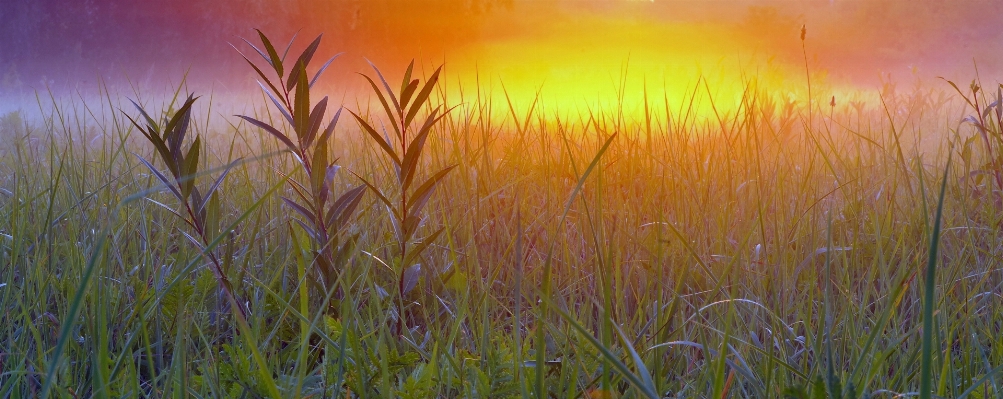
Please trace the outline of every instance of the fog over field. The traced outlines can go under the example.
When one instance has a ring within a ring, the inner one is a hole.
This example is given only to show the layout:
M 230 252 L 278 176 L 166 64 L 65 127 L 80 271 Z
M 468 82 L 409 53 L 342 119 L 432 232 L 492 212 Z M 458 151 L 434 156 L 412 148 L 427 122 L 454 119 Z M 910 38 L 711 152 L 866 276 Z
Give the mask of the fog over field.
M 1000 0 L 665 1 L 661 0 L 0 0 L 0 398 L 209 397 L 260 398 L 795 398 L 1003 398 L 1003 234 L 1003 19 Z
M 740 80 L 739 75 L 763 76 L 772 68 L 790 83 L 802 85 L 804 62 L 798 34 L 802 24 L 808 25 L 807 53 L 812 69 L 827 74 L 829 83 L 847 90 L 873 90 L 884 80 L 910 84 L 918 77 L 928 81 L 936 75 L 966 81 L 976 61 L 984 78 L 993 78 L 1003 66 L 1003 32 L 994 1 L 663 1 L 595 0 L 526 1 L 514 0 L 372 1 L 159 0 L 146 2 L 42 0 L 6 0 L 0 7 L 0 41 L 5 45 L 0 61 L 0 111 L 34 103 L 34 91 L 52 89 L 55 93 L 92 92 L 99 81 L 126 93 L 134 87 L 158 90 L 175 85 L 186 74 L 191 90 L 236 96 L 257 88 L 253 74 L 230 44 L 246 54 L 253 52 L 240 38 L 254 39 L 256 27 L 283 42 L 299 31 L 301 46 L 318 34 L 325 34 L 321 54 L 345 53 L 333 65 L 322 83 L 331 93 L 354 93 L 364 88 L 356 72 L 367 71 L 366 58 L 385 68 L 400 69 L 413 57 L 426 67 L 446 61 L 448 81 L 477 84 L 496 86 L 502 81 L 513 96 L 527 103 L 542 85 L 544 94 L 561 104 L 615 93 L 617 71 L 627 69 L 631 85 L 645 81 L 681 93 L 700 76 L 723 76 L 716 83 Z

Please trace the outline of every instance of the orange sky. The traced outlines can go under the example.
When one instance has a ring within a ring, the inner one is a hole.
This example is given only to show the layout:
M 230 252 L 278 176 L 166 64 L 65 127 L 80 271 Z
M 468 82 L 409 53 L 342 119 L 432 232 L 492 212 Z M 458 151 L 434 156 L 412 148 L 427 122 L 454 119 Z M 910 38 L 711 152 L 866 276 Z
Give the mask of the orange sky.
M 253 27 L 262 28 L 280 43 L 299 30 L 301 47 L 320 32 L 326 35 L 319 56 L 345 51 L 324 81 L 325 90 L 350 97 L 363 87 L 355 72 L 367 71 L 366 57 L 382 67 L 389 77 L 397 78 L 412 57 L 427 67 L 446 61 L 448 85 L 455 92 L 462 81 L 469 93 L 476 80 L 500 97 L 502 81 L 517 104 L 527 105 L 541 86 L 546 107 L 564 110 L 616 102 L 620 78 L 626 76 L 625 103 L 638 105 L 645 80 L 652 97 L 661 97 L 663 86 L 671 102 L 680 101 L 700 76 L 706 78 L 719 101 L 734 101 L 743 81 L 755 77 L 763 88 L 781 92 L 803 87 L 804 61 L 797 32 L 802 24 L 808 24 L 807 53 L 812 70 L 826 77 L 814 84 L 840 92 L 875 89 L 885 73 L 900 81 L 944 75 L 963 81 L 970 78 L 972 58 L 978 61 L 984 78 L 998 76 L 1003 64 L 1003 37 L 993 1 L 854 1 L 540 0 L 167 0 L 127 3 L 105 0 L 9 0 L 0 5 L 0 17 L 9 22 L 0 27 L 0 39 L 11 44 L 7 59 L 0 59 L 0 93 L 52 87 L 76 88 L 99 77 L 116 83 L 124 76 L 148 86 L 178 81 L 186 69 L 194 86 L 211 85 L 215 90 L 236 92 L 255 88 L 253 73 L 228 45 L 232 42 L 248 53 L 238 37 L 254 38 Z

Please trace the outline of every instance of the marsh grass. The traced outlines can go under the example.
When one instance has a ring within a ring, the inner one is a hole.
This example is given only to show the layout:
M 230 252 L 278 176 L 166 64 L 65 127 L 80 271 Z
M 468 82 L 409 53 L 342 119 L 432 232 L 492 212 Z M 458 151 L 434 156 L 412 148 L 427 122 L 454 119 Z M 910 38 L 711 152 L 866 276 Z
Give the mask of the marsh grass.
M 631 120 L 615 109 L 590 109 L 576 115 L 550 113 L 535 102 L 521 112 L 513 101 L 498 105 L 478 88 L 471 97 L 449 98 L 430 72 L 421 96 L 410 66 L 396 94 L 382 78 L 370 81 L 385 101 L 353 107 L 358 127 L 316 128 L 329 106 L 311 102 L 306 70 L 316 45 L 309 43 L 291 70 L 273 46 L 263 43 L 262 58 L 274 71 L 260 112 L 242 119 L 192 113 L 170 105 L 143 104 L 145 127 L 128 121 L 138 110 L 109 93 L 99 102 L 49 102 L 40 120 L 1 124 L 6 148 L 0 154 L 0 397 L 111 397 L 890 397 L 901 396 L 998 397 L 1003 348 L 996 344 L 1000 314 L 999 206 L 995 200 L 993 123 L 957 125 L 962 105 L 988 116 L 1000 107 L 944 101 L 938 90 L 882 91 L 879 103 L 814 107 L 783 100 L 750 84 L 735 111 L 700 120 L 683 104 L 650 104 L 642 118 Z M 187 114 L 200 121 L 177 147 L 152 145 L 151 129 L 163 138 L 169 121 Z M 218 317 L 223 276 L 229 281 L 239 311 Z M 328 223 L 336 191 L 356 208 L 339 223 Z M 423 196 L 403 182 L 410 173 L 433 182 L 436 195 Z M 200 221 L 198 206 L 207 199 L 218 207 L 218 222 Z M 404 226 L 416 203 L 421 223 Z M 410 130 L 408 120 L 425 120 L 426 130 Z M 330 173 L 334 161 L 352 173 Z M 458 106 L 448 113 L 426 105 Z

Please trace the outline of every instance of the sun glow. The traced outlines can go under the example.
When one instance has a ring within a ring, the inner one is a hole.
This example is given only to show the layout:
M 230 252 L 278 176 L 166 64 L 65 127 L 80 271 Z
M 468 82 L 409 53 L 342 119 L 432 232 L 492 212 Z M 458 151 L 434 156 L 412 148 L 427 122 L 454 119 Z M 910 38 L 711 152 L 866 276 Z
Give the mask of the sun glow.
M 801 50 L 796 26 L 790 23 L 787 29 L 777 29 L 774 42 L 765 43 L 760 39 L 744 36 L 743 27 L 726 18 L 668 18 L 664 9 L 648 2 L 623 2 L 587 7 L 571 2 L 547 4 L 520 3 L 515 11 L 497 11 L 472 22 L 443 16 L 442 26 L 449 26 L 451 18 L 471 31 L 469 39 L 443 38 L 442 32 L 426 27 L 412 30 L 413 35 L 400 40 L 421 50 L 426 68 L 437 63 L 428 60 L 439 55 L 446 65 L 446 82 L 450 96 L 469 103 L 474 95 L 488 96 L 506 106 L 509 100 L 518 112 L 524 112 L 534 103 L 548 113 L 575 115 L 592 111 L 621 112 L 627 117 L 642 118 L 646 107 L 663 116 L 666 108 L 672 112 L 707 118 L 717 113 L 733 113 L 751 88 L 785 97 L 802 96 L 806 86 L 804 57 L 797 65 L 787 57 L 780 60 L 774 55 Z M 436 48 L 441 41 L 454 42 L 449 48 Z M 813 84 L 820 86 L 832 83 L 818 78 Z M 811 62 L 812 74 L 824 72 Z

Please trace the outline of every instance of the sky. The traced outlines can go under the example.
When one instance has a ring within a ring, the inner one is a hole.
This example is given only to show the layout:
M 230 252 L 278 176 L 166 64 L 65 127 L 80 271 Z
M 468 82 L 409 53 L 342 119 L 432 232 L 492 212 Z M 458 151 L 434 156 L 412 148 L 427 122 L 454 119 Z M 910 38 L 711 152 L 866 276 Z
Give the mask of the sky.
M 4 0 L 0 6 L 0 42 L 6 45 L 0 57 L 0 98 L 50 89 L 59 94 L 92 89 L 99 81 L 123 91 L 165 90 L 186 76 L 191 89 L 240 94 L 256 88 L 255 76 L 236 51 L 254 55 L 241 38 L 257 43 L 255 27 L 282 44 L 296 34 L 293 54 L 319 34 L 325 35 L 317 58 L 344 52 L 321 81 L 321 89 L 351 104 L 364 87 L 358 72 L 370 72 L 367 59 L 381 68 L 390 80 L 397 80 L 413 58 L 425 74 L 444 62 L 450 95 L 472 96 L 478 87 L 497 96 L 507 92 L 516 104 L 527 105 L 539 91 L 551 110 L 615 104 L 619 101 L 637 104 L 647 89 L 650 95 L 679 103 L 701 78 L 722 102 L 735 101 L 744 83 L 753 79 L 762 87 L 778 92 L 804 86 L 805 63 L 816 77 L 815 84 L 837 93 L 874 90 L 887 80 L 905 82 L 944 76 L 965 82 L 974 76 L 973 61 L 984 79 L 997 79 L 1003 69 L 1003 19 L 994 1 L 827 0 L 823 1 L 675 0 L 190 0 L 110 1 L 106 0 Z M 802 25 L 808 27 L 804 48 L 798 34 Z

